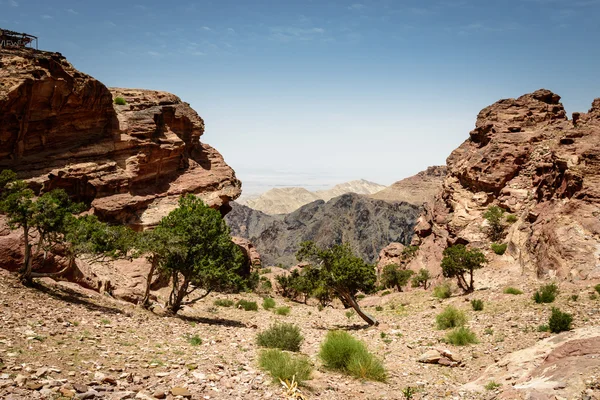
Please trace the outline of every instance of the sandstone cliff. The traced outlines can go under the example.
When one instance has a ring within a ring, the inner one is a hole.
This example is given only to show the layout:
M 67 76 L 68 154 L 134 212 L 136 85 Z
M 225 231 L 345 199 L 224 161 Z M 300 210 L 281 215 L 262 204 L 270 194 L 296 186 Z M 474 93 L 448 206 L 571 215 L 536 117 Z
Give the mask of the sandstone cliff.
M 419 206 L 401 202 L 392 204 L 384 201 L 371 199 L 365 196 L 350 193 L 335 198 L 327 202 L 320 200 L 308 204 L 289 214 L 272 216 L 239 204 L 233 203 L 233 209 L 225 218 L 234 235 L 249 239 L 256 247 L 261 256 L 263 265 L 268 266 L 282 264 L 288 267 L 297 264 L 295 255 L 301 241 L 312 240 L 322 246 L 328 246 L 344 242 L 348 242 L 356 253 L 368 262 L 376 261 L 379 251 L 391 242 L 408 243 L 412 237 L 414 225 L 421 209 Z
M 315 191 L 313 192 L 301 187 L 275 188 L 268 191 L 255 198 L 241 199 L 237 201 L 241 204 L 246 205 L 254 209 L 270 215 L 283 214 L 291 213 L 306 204 L 319 200 L 329 201 L 333 198 L 348 193 L 364 194 L 369 195 L 380 191 L 386 187 L 375 183 L 362 179 L 347 182 L 336 185 L 331 189 Z
M 415 204 L 433 203 L 435 196 L 440 192 L 446 172 L 446 166 L 433 166 L 412 176 L 399 181 L 382 190 L 371 195 L 370 197 L 390 202 L 399 201 L 403 201 Z
M 190 106 L 174 95 L 159 91 L 107 88 L 99 81 L 74 69 L 61 54 L 18 50 L 0 50 L 0 168 L 11 168 L 40 191 L 63 188 L 78 200 L 89 202 L 103 219 L 141 227 L 155 224 L 175 206 L 179 195 L 194 192 L 209 204 L 225 213 L 229 210 L 228 202 L 240 196 L 241 185 L 234 172 L 215 149 L 199 140 L 204 131 L 204 122 Z M 125 98 L 127 105 L 114 105 L 112 100 L 117 97 Z
M 457 243 L 467 243 L 488 251 L 491 267 L 521 275 L 575 280 L 600 278 L 600 146 L 600 99 L 596 99 L 587 114 L 574 113 L 572 121 L 568 119 L 559 96 L 547 90 L 539 90 L 518 98 L 502 100 L 484 109 L 479 113 L 475 128 L 465 142 L 448 157 L 447 162 L 448 171 L 441 193 L 420 219 L 416 229 L 417 235 L 414 241 L 421 249 L 411 268 L 416 269 L 423 266 L 438 274 L 441 253 L 446 246 Z M 508 245 L 507 253 L 501 257 L 489 252 L 490 242 L 482 229 L 485 224 L 483 214 L 490 204 L 496 204 L 518 217 L 517 221 L 508 227 L 505 241 Z
M 240 196 L 241 183 L 217 151 L 199 140 L 204 131 L 204 122 L 192 108 L 176 96 L 165 92 L 133 89 L 107 88 L 99 81 L 78 71 L 60 54 L 21 49 L 0 49 L 0 169 L 11 168 L 38 193 L 58 188 L 64 189 L 76 200 L 88 203 L 96 214 L 105 221 L 125 223 L 139 230 L 154 225 L 176 206 L 180 194 L 195 193 L 207 203 L 224 214 L 230 210 L 229 202 Z M 131 299 L 142 290 L 148 267 L 143 259 L 133 263 L 121 261 L 109 266 L 91 266 L 80 262 L 71 279 L 85 286 L 97 289 L 106 282 L 116 283 L 115 293 L 122 292 L 120 297 Z M 8 230 L 4 219 L 0 218 L 0 267 L 14 269 L 21 263 L 21 232 Z M 114 105 L 115 97 L 125 98 L 126 105 Z

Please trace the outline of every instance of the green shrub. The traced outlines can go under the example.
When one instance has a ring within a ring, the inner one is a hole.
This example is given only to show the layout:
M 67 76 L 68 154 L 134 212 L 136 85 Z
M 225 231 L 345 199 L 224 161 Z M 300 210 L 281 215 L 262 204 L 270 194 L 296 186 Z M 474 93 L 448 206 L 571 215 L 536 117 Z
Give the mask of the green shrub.
M 549 330 L 554 333 L 559 333 L 563 331 L 567 331 L 571 329 L 571 325 L 573 318 L 571 314 L 561 311 L 557 308 L 553 307 L 551 315 L 549 319 L 548 326 Z
M 536 303 L 552 303 L 555 299 L 559 292 L 557 284 L 551 283 L 553 284 L 544 285 L 538 290 L 534 293 L 533 298 Z
M 288 306 L 280 306 L 282 307 L 278 307 L 275 309 L 275 313 L 278 315 L 285 316 L 289 315 L 291 308 Z
M 549 325 L 539 325 L 537 329 L 538 332 L 548 332 L 550 330 L 548 326 Z
M 589 295 L 589 299 L 592 300 L 597 300 L 598 298 L 598 294 L 594 293 L 592 293 Z
M 490 391 L 498 389 L 498 388 L 502 386 L 494 381 L 489 381 L 484 387 L 486 390 Z M 507 219 L 508 221 L 508 218 Z
M 511 224 L 516 222 L 518 219 L 518 217 L 517 216 L 513 214 L 510 214 L 506 216 L 506 221 Z
M 577 294 L 573 294 L 572 296 L 571 294 L 571 300 L 574 301 L 578 301 L 579 296 Z
M 386 372 L 380 360 L 370 353 L 364 343 L 356 339 L 346 332 L 342 331 L 329 331 L 325 340 L 321 345 L 319 355 L 325 367 L 343 372 L 360 379 L 382 381 L 386 381 Z
M 508 287 L 504 289 L 503 293 L 507 294 L 518 295 L 523 294 L 523 291 L 520 290 L 516 288 L 512 287 Z
M 498 255 L 503 255 L 505 252 L 507 248 L 507 244 L 506 243 L 502 244 L 496 243 L 492 243 L 491 245 L 491 249 Z
M 390 294 L 391 292 L 388 290 L 386 290 L 382 292 L 381 295 L 381 296 L 385 296 Z
M 266 310 L 269 310 L 275 307 L 276 305 L 276 303 L 274 299 L 269 297 L 266 297 L 263 301 L 262 307 Z
M 261 275 L 271 273 L 271 268 L 263 268 L 259 270 L 259 274 Z
M 300 384 L 309 379 L 312 371 L 312 365 L 306 356 L 293 356 L 278 349 L 268 349 L 260 352 L 259 359 L 259 364 L 260 368 L 268 372 L 272 377 L 275 384 L 281 381 L 290 381 L 293 379 Z
M 433 293 L 434 297 L 440 298 L 441 299 L 445 299 L 450 297 L 452 293 L 452 290 L 450 284 L 446 282 L 439 285 L 434 288 Z
M 125 99 L 121 97 L 117 97 L 114 99 L 114 103 L 117 105 L 126 105 L 127 103 Z
M 353 310 L 349 310 L 345 312 L 345 316 L 349 319 L 350 319 L 355 315 L 355 311 Z
M 484 303 L 482 300 L 478 299 L 475 299 L 471 301 L 471 305 L 474 311 L 482 311 L 484 307 Z
M 403 395 L 405 399 L 409 400 L 413 398 L 414 394 L 418 393 L 417 392 L 417 389 L 413 387 L 404 387 L 401 392 Z
M 502 238 L 504 231 L 504 227 L 502 223 L 502 219 L 504 214 L 504 210 L 496 205 L 491 205 L 482 216 L 488 221 L 489 227 L 487 233 L 491 240 L 496 241 Z
M 355 297 L 359 300 L 361 300 L 365 298 L 366 296 L 363 294 L 359 294 Z
M 297 352 L 300 348 L 301 344 L 304 339 L 300 332 L 300 329 L 297 325 L 285 323 L 277 323 L 272 325 L 266 330 L 257 334 L 257 344 L 262 347 L 273 348 Z
M 216 306 L 225 307 L 229 307 L 233 306 L 234 302 L 232 300 L 226 299 L 218 299 L 214 301 L 214 305 Z
M 452 306 L 448 306 L 445 310 L 436 317 L 437 328 L 441 330 L 445 329 L 454 328 L 464 325 L 466 322 L 466 317 L 462 311 Z
M 600 284 L 598 284 L 594 286 L 595 291 L 599 294 L 600 294 Z
M 376 306 L 375 309 L 377 311 L 383 311 L 383 307 L 381 306 Z
M 187 339 L 188 343 L 193 346 L 198 346 L 202 344 L 202 340 L 198 335 L 194 335 L 192 336 L 188 336 Z
M 256 311 L 258 310 L 258 306 L 256 302 L 253 302 L 242 299 L 237 302 L 236 307 L 237 308 L 241 308 L 245 310 L 246 311 Z
M 469 328 L 462 326 L 457 328 L 450 332 L 446 336 L 446 341 L 452 345 L 461 346 L 478 343 L 476 336 Z

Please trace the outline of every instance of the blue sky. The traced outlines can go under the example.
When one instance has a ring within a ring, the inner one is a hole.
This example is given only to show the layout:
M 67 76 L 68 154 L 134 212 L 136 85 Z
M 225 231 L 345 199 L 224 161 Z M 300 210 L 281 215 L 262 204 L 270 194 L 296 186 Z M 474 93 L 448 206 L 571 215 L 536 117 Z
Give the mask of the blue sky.
M 417 1 L 391 0 L 355 1 L 296 0 L 132 1 L 0 0 L 0 27 L 39 35 L 42 49 L 62 52 L 76 67 L 110 86 L 146 88 L 173 92 L 192 105 L 205 120 L 207 128 L 202 140 L 216 147 L 235 170 L 249 193 L 283 185 L 320 187 L 362 177 L 386 185 L 433 165 L 443 164 L 449 153 L 468 137 L 480 109 L 502 98 L 514 97 L 545 87 L 561 95 L 568 112 L 588 110 L 593 98 L 600 97 L 598 66 L 600 62 L 600 0 L 447 0 Z

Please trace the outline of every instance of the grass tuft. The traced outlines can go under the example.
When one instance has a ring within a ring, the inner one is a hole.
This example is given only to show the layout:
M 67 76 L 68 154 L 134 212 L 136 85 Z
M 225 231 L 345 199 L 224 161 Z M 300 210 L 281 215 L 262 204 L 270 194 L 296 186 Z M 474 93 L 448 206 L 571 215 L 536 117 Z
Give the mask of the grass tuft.
M 342 331 L 329 331 L 325 340 L 321 345 L 319 355 L 325 367 L 331 369 L 340 371 L 360 379 L 385 382 L 387 374 L 383 365 L 379 359 L 369 352 L 365 344 L 353 337 L 349 333 Z
M 127 103 L 125 99 L 121 97 L 117 97 L 114 99 L 114 103 L 117 105 L 126 105 Z
M 282 307 L 278 307 L 275 309 L 275 313 L 278 315 L 285 316 L 289 315 L 291 308 L 288 306 L 280 306 Z
M 257 334 L 257 344 L 262 347 L 275 348 L 296 352 L 300 350 L 300 346 L 304 339 L 300 332 L 300 329 L 297 325 L 285 323 L 277 323 L 272 325 L 266 330 Z
M 534 301 L 539 304 L 544 303 L 553 303 L 556 298 L 559 292 L 558 286 L 554 283 L 543 286 L 538 290 L 534 293 L 533 298 Z
M 253 302 L 242 299 L 237 302 L 236 307 L 237 308 L 241 308 L 245 310 L 246 311 L 258 311 L 258 306 L 256 302 Z
M 260 352 L 258 363 L 260 368 L 268 372 L 272 376 L 274 383 L 278 384 L 282 381 L 292 381 L 293 378 L 299 385 L 311 378 L 312 366 L 308 358 L 304 356 L 293 356 L 278 349 L 268 349 Z
M 437 316 L 436 319 L 437 328 L 441 330 L 459 327 L 465 324 L 467 320 L 465 314 L 460 310 L 452 306 L 449 306 Z
M 516 295 L 520 295 L 524 292 L 516 288 L 512 287 L 508 287 L 504 289 L 503 293 L 508 294 Z
M 475 311 L 482 311 L 484 308 L 484 303 L 482 300 L 478 299 L 473 299 L 471 302 L 472 309 Z
M 433 292 L 433 296 L 440 299 L 445 299 L 451 297 L 452 291 L 451 287 L 449 283 L 442 283 L 434 288 Z
M 445 339 L 449 343 L 456 346 L 465 346 L 465 345 L 478 343 L 476 336 L 469 328 L 462 326 L 455 329 L 447 334 Z
M 216 306 L 225 307 L 229 307 L 233 306 L 234 302 L 233 300 L 227 299 L 216 299 L 213 304 Z
M 263 300 L 262 307 L 266 310 L 268 310 L 273 309 L 276 305 L 276 303 L 274 299 L 269 297 L 267 297 Z

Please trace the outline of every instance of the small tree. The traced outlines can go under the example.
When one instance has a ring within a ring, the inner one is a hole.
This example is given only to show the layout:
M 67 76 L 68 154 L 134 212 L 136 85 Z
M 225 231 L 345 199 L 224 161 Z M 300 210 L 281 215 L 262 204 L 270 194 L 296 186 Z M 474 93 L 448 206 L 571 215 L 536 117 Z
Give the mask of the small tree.
M 356 298 L 356 294 L 360 291 L 365 293 L 369 293 L 373 291 L 375 287 L 376 275 L 375 268 L 353 254 L 351 249 L 347 244 L 339 245 L 335 245 L 327 249 L 320 248 L 313 242 L 303 242 L 296 256 L 299 261 L 311 261 L 313 268 L 318 269 L 320 273 L 319 276 L 326 286 L 329 287 L 342 302 L 350 306 L 370 325 L 377 325 L 378 323 L 373 317 L 363 311 L 358 304 Z
M 410 270 L 403 269 L 399 266 L 395 264 L 391 264 L 384 267 L 381 279 L 383 285 L 388 288 L 396 287 L 400 293 L 403 287 L 407 284 L 410 278 L 414 273 L 414 271 Z
M 187 195 L 179 199 L 179 207 L 164 218 L 155 229 L 160 236 L 170 236 L 172 241 L 160 266 L 171 275 L 172 287 L 167 306 L 172 313 L 177 313 L 184 304 L 184 298 L 199 289 L 204 290 L 204 294 L 186 303 L 191 304 L 205 297 L 212 291 L 218 291 L 239 290 L 244 284 L 241 274 L 243 265 L 243 256 L 240 250 L 231 240 L 229 229 L 219 212 L 207 206 L 195 196 Z
M 431 279 L 431 275 L 427 269 L 422 268 L 419 271 L 412 279 L 411 282 L 411 286 L 414 287 L 419 287 L 421 286 L 426 290 L 428 286 L 427 284 Z
M 449 247 L 444 250 L 441 265 L 444 277 L 457 279 L 457 285 L 466 293 L 474 292 L 474 280 L 473 276 L 474 270 L 482 268 L 486 260 L 484 254 L 476 249 L 469 250 L 463 245 L 460 244 Z M 469 275 L 468 281 L 465 275 Z
M 494 205 L 489 207 L 483 216 L 489 223 L 489 228 L 488 235 L 492 241 L 496 242 L 502 240 L 504 233 L 504 226 L 503 222 L 504 210 L 499 207 Z

